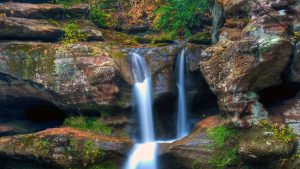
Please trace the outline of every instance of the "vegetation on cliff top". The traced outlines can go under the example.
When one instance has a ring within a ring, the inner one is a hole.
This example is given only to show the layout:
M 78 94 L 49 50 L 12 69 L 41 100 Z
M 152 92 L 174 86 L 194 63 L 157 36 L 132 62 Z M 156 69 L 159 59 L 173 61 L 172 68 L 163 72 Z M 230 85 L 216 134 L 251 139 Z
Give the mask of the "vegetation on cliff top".
M 206 12 L 207 12 L 210 2 L 209 0 L 166 0 L 168 1 L 164 5 L 157 9 L 156 13 L 156 17 L 154 23 L 154 28 L 165 32 L 172 33 L 174 32 L 178 34 L 183 35 L 186 37 L 190 36 L 192 32 L 192 29 L 201 25 L 201 21 L 200 16 Z
M 199 28 L 201 25 L 201 17 L 207 12 L 210 5 L 212 1 L 208 0 L 154 0 L 156 1 L 143 0 L 139 1 L 135 0 L 131 0 L 130 2 L 121 0 L 122 1 L 112 0 L 54 0 L 53 2 L 57 4 L 63 4 L 64 6 L 68 6 L 79 3 L 87 3 L 91 4 L 90 19 L 98 26 L 102 28 L 111 28 L 124 29 L 120 28 L 120 24 L 126 27 L 126 25 L 131 24 L 138 24 L 140 25 L 147 24 L 154 27 L 154 29 L 160 32 L 163 32 L 169 36 L 177 35 L 187 37 L 191 35 L 193 30 Z
M 107 135 L 111 134 L 112 130 L 111 128 L 101 122 L 99 119 L 90 117 L 81 116 L 77 117 L 70 117 L 64 120 L 64 126 L 71 127 L 77 129 L 91 132 L 104 134 Z

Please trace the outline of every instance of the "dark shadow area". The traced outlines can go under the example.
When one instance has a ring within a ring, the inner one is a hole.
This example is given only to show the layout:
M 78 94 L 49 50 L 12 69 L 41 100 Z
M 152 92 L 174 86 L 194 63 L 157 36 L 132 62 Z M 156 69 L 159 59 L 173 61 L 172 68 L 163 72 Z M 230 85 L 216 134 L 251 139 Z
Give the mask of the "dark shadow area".
M 41 162 L 26 160 L 20 160 L 23 158 L 21 158 L 17 160 L 11 159 L 6 158 L 8 157 L 1 157 L 1 154 L 0 156 L 0 168 L 3 169 L 63 169 L 56 166 L 56 167 L 41 163 Z
M 176 128 L 177 108 L 176 106 L 177 98 L 174 94 L 170 93 L 159 97 L 159 99 L 155 100 L 154 105 L 154 124 L 156 135 L 158 138 L 163 139 L 171 139 L 175 137 L 176 135 Z
M 24 134 L 29 133 L 36 132 L 50 128 L 58 127 L 62 125 L 65 117 L 65 113 L 55 105 L 48 101 L 37 98 L 27 97 L 8 97 L 4 98 L 0 98 L 1 105 L 0 106 L 0 136 L 16 134 Z
M 24 114 L 27 119 L 35 122 L 39 122 L 41 123 L 58 120 L 61 120 L 65 118 L 64 112 L 58 108 L 53 104 L 47 101 L 42 100 L 38 100 L 40 101 L 37 101 L 27 108 L 25 110 Z
M 47 3 L 55 1 L 53 0 L 4 0 L 0 2 L 13 2 L 28 3 Z
M 188 81 L 187 88 L 187 97 L 188 105 L 190 106 L 189 111 L 190 121 L 194 124 L 198 122 L 202 119 L 208 116 L 214 115 L 219 113 L 217 97 L 215 95 L 211 90 L 205 79 L 199 69 L 199 71 L 190 72 L 188 76 L 187 83 Z
M 300 90 L 300 83 L 285 83 L 278 86 L 270 87 L 263 90 L 257 93 L 260 95 L 260 102 L 267 108 L 271 107 L 280 106 L 283 102 L 283 101 L 294 98 Z

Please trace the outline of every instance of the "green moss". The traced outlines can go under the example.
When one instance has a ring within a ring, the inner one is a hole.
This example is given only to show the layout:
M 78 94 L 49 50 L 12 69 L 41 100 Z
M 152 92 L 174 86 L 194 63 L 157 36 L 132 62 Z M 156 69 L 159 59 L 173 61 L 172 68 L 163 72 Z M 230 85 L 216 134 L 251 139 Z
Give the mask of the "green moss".
M 71 44 L 76 43 L 80 41 L 86 41 L 87 39 L 87 35 L 86 35 L 78 24 L 71 22 L 66 24 L 65 24 L 63 28 L 61 29 L 64 31 L 64 35 L 61 40 L 64 44 Z
M 297 141 L 296 140 L 296 135 L 293 130 L 292 128 L 287 125 L 277 124 L 279 123 L 272 124 L 267 121 L 267 120 L 263 120 L 259 122 L 261 123 L 259 124 L 263 131 L 270 132 L 272 132 L 273 139 L 277 142 L 289 143 Z
M 83 158 L 87 159 L 92 158 L 92 159 L 94 158 L 95 159 L 100 156 L 103 156 L 104 154 L 100 149 L 96 147 L 94 142 L 89 140 L 87 141 L 85 141 L 83 145 Z
M 208 137 L 213 141 L 212 147 L 214 148 L 215 152 L 214 156 L 209 160 L 209 164 L 216 168 L 217 169 L 222 169 L 229 165 L 235 164 L 236 163 L 238 159 L 237 152 L 237 139 L 236 141 L 237 134 L 237 130 L 224 125 L 218 127 L 210 129 L 207 130 Z
M 99 163 L 101 164 L 96 164 L 88 168 L 89 169 L 117 169 L 117 168 L 116 164 L 112 161 L 107 161 L 109 162 Z
M 138 45 L 138 43 L 135 36 L 129 35 L 121 32 L 117 32 L 104 29 L 101 29 L 101 33 L 102 32 L 105 39 L 111 41 L 112 45 L 116 45 L 120 44 L 125 45 L 134 46 Z
M 150 38 L 136 36 L 135 39 L 138 43 L 143 44 L 151 44 L 152 43 L 152 39 Z
M 112 130 L 111 128 L 102 123 L 101 122 L 99 119 L 88 117 L 81 116 L 77 117 L 70 117 L 64 120 L 64 126 L 75 128 L 81 130 L 97 133 L 99 133 L 107 135 L 111 134 Z
M 24 147 L 27 151 L 31 152 L 34 156 L 38 158 L 39 157 L 44 157 L 48 155 L 51 150 L 53 146 L 47 138 L 38 138 L 34 136 L 26 136 L 19 138 L 18 141 L 20 144 L 20 146 Z
M 45 45 L 25 44 L 13 44 L 9 45 L 3 49 L 9 57 L 8 58 L 8 62 L 7 64 L 9 73 L 13 74 L 21 78 L 26 79 L 33 79 L 35 76 L 37 72 L 41 75 L 42 75 L 44 82 L 45 80 L 50 87 L 51 85 L 49 84 L 54 83 L 54 82 L 51 76 L 55 71 L 55 64 L 54 59 L 55 51 Z
M 190 37 L 188 41 L 191 43 L 202 45 L 210 45 L 211 43 L 211 34 L 208 32 L 202 32 L 200 33 L 199 33 L 191 37 Z
M 176 35 L 174 32 L 169 32 L 171 33 L 166 33 L 159 35 L 154 36 L 152 40 L 152 42 L 153 44 L 158 43 L 173 43 L 175 39 Z
M 92 164 L 100 160 L 105 156 L 105 152 L 100 149 L 94 141 L 90 140 L 83 140 L 72 138 L 70 138 L 65 148 L 66 155 L 72 157 L 76 159 L 82 159 L 82 162 L 85 164 L 83 165 Z

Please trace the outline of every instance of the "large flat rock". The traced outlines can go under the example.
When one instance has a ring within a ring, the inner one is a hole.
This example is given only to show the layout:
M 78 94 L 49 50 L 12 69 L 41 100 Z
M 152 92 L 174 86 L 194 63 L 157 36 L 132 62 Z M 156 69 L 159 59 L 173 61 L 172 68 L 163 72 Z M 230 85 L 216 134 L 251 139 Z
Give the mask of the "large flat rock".
M 45 20 L 37 20 L 21 18 L 9 17 L 0 17 L 0 39 L 23 39 L 27 40 L 29 39 L 38 40 L 55 41 L 59 39 L 64 33 L 61 29 Z
M 0 40 L 31 40 L 54 41 L 59 41 L 64 34 L 63 28 L 69 23 L 64 21 L 52 23 L 51 21 L 44 19 L 32 19 L 12 17 L 0 17 Z M 82 29 L 82 31 L 86 36 L 88 41 L 102 41 L 103 39 L 102 32 L 97 28 L 95 24 L 88 20 L 77 20 L 75 23 L 81 27 L 85 26 Z
M 0 138 L 0 157 L 2 158 L 27 161 L 37 161 L 51 164 L 51 165 L 59 167 L 75 167 L 84 168 L 95 163 L 101 163 L 104 161 L 108 160 L 112 161 L 118 165 L 121 165 L 126 158 L 126 156 L 132 145 L 131 140 L 124 138 L 118 138 L 94 134 L 77 130 L 70 128 L 55 128 L 32 134 L 3 137 Z
M 18 3 L 13 3 L 9 2 L 7 3 L 0 3 L 0 14 L 1 14 L 7 17 L 18 17 L 22 18 L 43 19 L 54 19 L 75 18 L 79 18 L 86 17 L 89 13 L 90 6 L 87 4 L 78 4 L 68 7 L 64 7 L 63 5 L 49 4 L 40 4 Z

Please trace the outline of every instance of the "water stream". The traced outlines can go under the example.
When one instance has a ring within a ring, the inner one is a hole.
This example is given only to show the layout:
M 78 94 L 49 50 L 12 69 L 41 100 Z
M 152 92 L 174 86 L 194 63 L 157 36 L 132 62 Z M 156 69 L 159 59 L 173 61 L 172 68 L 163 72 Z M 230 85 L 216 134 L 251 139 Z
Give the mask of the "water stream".
M 170 143 L 176 140 L 160 141 L 155 140 L 155 136 L 153 124 L 152 97 L 152 87 L 151 74 L 148 67 L 146 62 L 143 57 L 136 52 L 131 54 L 132 70 L 135 82 L 133 89 L 134 91 L 134 104 L 138 113 L 141 130 L 141 142 L 135 145 L 125 166 L 125 169 L 158 169 L 157 158 L 157 151 L 159 143 Z M 186 122 L 186 111 L 185 88 L 185 52 L 183 49 L 178 57 L 178 63 L 177 68 L 178 76 L 177 83 L 179 96 L 178 97 L 178 105 L 177 134 L 177 139 L 184 137 L 188 132 Z
M 141 131 L 141 143 L 135 145 L 126 165 L 126 169 L 157 169 L 156 162 L 156 154 L 157 144 L 155 141 L 154 131 L 153 124 L 152 99 L 152 88 L 151 75 L 148 68 L 147 64 L 143 57 L 136 53 L 132 53 L 132 70 L 134 77 L 135 82 L 134 87 L 134 100 L 137 110 L 139 116 Z
M 183 49 L 177 59 L 177 75 L 178 75 L 177 79 L 178 97 L 178 104 L 177 123 L 177 137 L 178 139 L 183 137 L 187 135 L 188 134 L 186 114 L 187 114 L 186 101 L 185 81 L 185 49 Z

